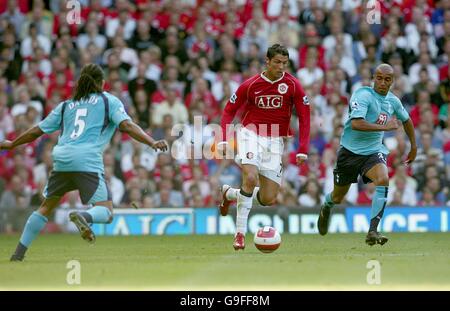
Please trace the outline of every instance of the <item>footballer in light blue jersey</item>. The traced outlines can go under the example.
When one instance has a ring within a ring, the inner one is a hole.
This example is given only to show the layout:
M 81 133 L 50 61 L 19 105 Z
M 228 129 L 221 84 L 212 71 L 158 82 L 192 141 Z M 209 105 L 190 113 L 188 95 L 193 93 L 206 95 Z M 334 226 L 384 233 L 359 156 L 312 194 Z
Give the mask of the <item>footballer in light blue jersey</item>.
M 52 133 L 60 129 L 60 137 L 53 151 L 54 168 L 50 175 L 44 191 L 45 199 L 38 210 L 32 213 L 28 219 L 19 242 L 14 253 L 11 257 L 10 261 L 22 261 L 29 246 L 46 224 L 48 215 L 58 206 L 62 196 L 69 191 L 78 190 L 83 203 L 94 206 L 85 212 L 71 212 L 68 217 L 77 227 L 83 239 L 91 243 L 95 242 L 95 236 L 89 225 L 95 223 L 111 223 L 113 215 L 111 196 L 104 178 L 103 152 L 117 128 L 128 134 L 134 139 L 151 147 L 156 150 L 166 151 L 169 147 L 165 141 L 156 141 L 148 135 L 137 125 L 128 116 L 120 100 L 107 92 L 103 92 L 104 76 L 102 69 L 94 64 L 87 64 L 82 70 L 72 99 L 59 104 L 43 121 L 23 133 L 13 141 L 6 141 L 0 142 L 0 150 L 11 150 L 20 145 L 34 141 L 45 133 Z
M 334 205 L 342 202 L 352 183 L 357 183 L 358 176 L 362 176 L 364 183 L 374 182 L 375 186 L 375 193 L 372 199 L 372 204 L 370 216 L 370 223 L 365 242 L 371 246 L 377 244 L 383 245 L 388 241 L 388 237 L 381 235 L 378 231 L 378 226 L 383 215 L 387 200 L 389 181 L 386 159 L 388 151 L 382 142 L 385 131 L 397 130 L 400 121 L 411 143 L 411 151 L 406 155 L 405 165 L 409 165 L 415 159 L 417 151 L 413 125 L 408 114 L 397 97 L 389 91 L 394 79 L 394 73 L 392 67 L 387 64 L 382 64 L 376 67 L 373 79 L 373 87 L 363 87 L 355 91 L 351 97 L 349 107 L 349 117 L 344 126 L 344 130 L 341 139 L 341 146 L 338 152 L 336 164 L 334 171 L 334 187 L 332 192 L 326 195 L 325 203 L 321 208 L 317 224 L 320 235 L 327 235 L 331 209 Z
M 368 155 L 380 152 L 384 154 L 388 154 L 388 150 L 382 143 L 384 131 L 361 131 L 352 129 L 352 120 L 361 118 L 370 123 L 382 125 L 386 125 L 387 121 L 394 116 L 403 123 L 409 119 L 409 115 L 401 103 L 397 96 L 390 92 L 384 96 L 378 93 L 371 87 L 362 87 L 355 91 L 350 100 L 349 109 L 349 117 L 344 126 L 343 134 L 341 140 L 341 145 L 355 154 L 364 155 Z
M 69 100 L 59 104 L 45 119 L 38 124 L 39 128 L 45 133 L 50 134 L 57 130 L 61 130 L 59 140 L 53 151 L 54 171 L 68 172 L 69 171 L 73 172 L 78 171 L 103 173 L 104 169 L 103 160 L 103 152 L 105 147 L 110 141 L 112 136 L 122 121 L 130 120 L 121 101 L 116 97 L 106 92 L 91 94 L 87 97 L 80 100 Z

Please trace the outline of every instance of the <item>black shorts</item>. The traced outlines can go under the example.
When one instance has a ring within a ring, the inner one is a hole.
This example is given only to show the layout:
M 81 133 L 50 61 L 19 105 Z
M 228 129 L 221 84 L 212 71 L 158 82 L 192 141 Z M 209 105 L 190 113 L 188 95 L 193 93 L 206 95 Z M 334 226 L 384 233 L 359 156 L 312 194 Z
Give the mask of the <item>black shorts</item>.
M 75 190 L 79 191 L 81 200 L 83 204 L 92 204 L 103 201 L 111 201 L 111 193 L 107 185 L 103 174 L 94 172 L 66 172 L 52 171 L 46 186 L 43 192 L 44 198 L 61 197 L 66 193 Z
M 342 186 L 354 183 L 356 183 L 359 175 L 361 175 L 364 183 L 368 183 L 373 182 L 365 175 L 374 165 L 381 163 L 386 165 L 386 155 L 380 152 L 369 155 L 360 155 L 356 154 L 341 146 L 338 152 L 337 157 L 337 161 L 336 166 L 333 172 L 334 174 L 334 183 Z

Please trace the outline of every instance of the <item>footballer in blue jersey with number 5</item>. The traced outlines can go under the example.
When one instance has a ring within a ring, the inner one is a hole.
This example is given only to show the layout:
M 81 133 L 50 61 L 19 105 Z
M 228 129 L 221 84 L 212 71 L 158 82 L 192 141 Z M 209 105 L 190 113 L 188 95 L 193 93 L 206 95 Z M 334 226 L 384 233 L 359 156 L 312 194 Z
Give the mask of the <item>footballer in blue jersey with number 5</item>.
M 364 183 L 374 182 L 376 190 L 372 200 L 370 225 L 365 241 L 368 245 L 385 244 L 389 239 L 378 232 L 378 226 L 383 215 L 387 200 L 389 181 L 386 159 L 389 150 L 383 145 L 384 132 L 397 130 L 401 122 L 410 142 L 411 148 L 404 163 L 408 165 L 415 160 L 417 149 L 415 139 L 413 123 L 398 97 L 389 91 L 394 81 L 394 73 L 392 67 L 387 64 L 381 64 L 376 68 L 373 79 L 373 87 L 362 87 L 355 91 L 351 97 L 349 105 L 349 117 L 345 123 L 337 158 L 336 166 L 334 170 L 334 187 L 332 192 L 326 195 L 325 203 L 321 208 L 318 221 L 318 230 L 321 235 L 327 234 L 331 209 L 334 205 L 341 203 L 352 184 L 357 182 L 358 176 L 362 176 Z
M 82 70 L 76 86 L 73 98 L 61 103 L 42 121 L 22 134 L 13 141 L 6 141 L 0 142 L 0 150 L 11 150 L 20 145 L 31 142 L 43 135 L 60 130 L 58 142 L 53 150 L 53 168 L 43 194 L 45 198 L 39 209 L 31 214 L 28 219 L 15 252 L 11 257 L 11 261 L 22 261 L 27 250 L 47 222 L 47 218 L 51 211 L 57 207 L 63 195 L 69 191 L 78 190 L 83 204 L 89 204 L 93 206 L 85 212 L 73 212 L 69 214 L 69 218 L 77 227 L 83 239 L 91 243 L 95 242 L 95 236 L 90 227 L 93 223 L 111 223 L 113 216 L 113 207 L 110 193 L 104 177 L 103 152 L 117 128 L 122 132 L 129 134 L 132 138 L 151 147 L 156 150 L 166 151 L 169 147 L 165 141 L 156 141 L 144 132 L 139 126 L 135 124 L 127 114 L 121 101 L 116 97 L 103 91 L 104 82 L 104 75 L 102 69 L 94 64 L 87 64 Z

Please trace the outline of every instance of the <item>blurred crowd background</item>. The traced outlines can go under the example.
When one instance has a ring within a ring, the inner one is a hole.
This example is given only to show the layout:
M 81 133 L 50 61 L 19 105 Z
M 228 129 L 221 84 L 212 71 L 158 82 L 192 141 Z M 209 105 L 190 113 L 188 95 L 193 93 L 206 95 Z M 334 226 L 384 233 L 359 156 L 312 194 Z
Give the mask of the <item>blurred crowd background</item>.
M 370 86 L 374 68 L 383 61 L 391 64 L 395 71 L 395 82 L 391 91 L 401 99 L 415 126 L 418 145 L 417 161 L 405 168 L 403 161 L 409 149 L 408 140 L 403 130 L 386 133 L 385 143 L 391 152 L 388 158 L 390 182 L 388 205 L 429 206 L 450 204 L 449 188 L 450 172 L 450 119 L 449 115 L 450 83 L 450 0 L 407 0 L 375 1 L 339 0 L 229 0 L 72 0 L 80 5 L 80 15 L 63 0 L 0 0 L 0 140 L 12 139 L 41 120 L 60 102 L 69 98 L 82 66 L 94 62 L 104 67 L 106 82 L 105 89 L 122 100 L 130 116 L 156 139 L 166 139 L 171 145 L 177 140 L 177 159 L 169 153 L 156 153 L 117 131 L 104 155 L 105 175 L 111 189 L 115 207 L 130 207 L 130 202 L 138 202 L 143 207 L 204 207 L 218 205 L 220 198 L 219 187 L 223 182 L 239 188 L 241 178 L 239 166 L 232 160 L 187 159 L 201 144 L 191 144 L 191 137 L 200 135 L 205 143 L 211 140 L 211 133 L 205 125 L 220 122 L 221 111 L 231 95 L 244 80 L 264 70 L 265 54 L 268 46 L 278 42 L 288 47 L 290 55 L 290 72 L 298 77 L 311 101 L 311 148 L 308 163 L 300 167 L 294 165 L 299 133 L 289 141 L 284 159 L 284 178 L 277 204 L 286 206 L 317 207 L 332 188 L 334 167 L 339 140 L 348 111 L 348 101 L 353 91 L 362 86 Z M 58 138 L 58 132 L 10 152 L 3 152 L 0 157 L 0 215 L 27 214 L 43 200 L 42 191 L 52 167 L 51 151 Z M 369 205 L 374 191 L 373 185 L 354 184 L 345 200 L 348 205 Z M 78 192 L 64 196 L 62 207 L 81 208 Z M 174 124 L 184 124 L 182 139 L 171 133 Z M 294 115 L 291 126 L 296 130 L 298 122 Z M 196 117 L 203 122 L 195 126 L 193 121 Z M 10 230 L 21 230 L 11 223 Z

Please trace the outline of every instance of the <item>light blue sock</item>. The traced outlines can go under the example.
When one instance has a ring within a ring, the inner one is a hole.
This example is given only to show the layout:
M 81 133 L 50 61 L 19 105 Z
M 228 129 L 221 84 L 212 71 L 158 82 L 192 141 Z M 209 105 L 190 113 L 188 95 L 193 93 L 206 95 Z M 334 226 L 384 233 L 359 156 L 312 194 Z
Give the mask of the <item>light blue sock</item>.
M 329 193 L 325 196 L 325 206 L 329 208 L 330 208 L 334 207 L 335 203 L 332 200 L 331 196 L 331 192 Z
M 92 218 L 92 223 L 110 223 L 112 219 L 112 215 L 110 211 L 107 207 L 101 206 L 95 206 L 90 209 L 86 211 Z
M 375 193 L 372 200 L 371 213 L 371 219 L 377 216 L 381 218 L 384 211 L 385 206 L 387 202 L 388 187 L 384 186 L 376 186 L 375 191 Z
M 39 213 L 40 212 L 34 211 L 29 217 L 27 221 L 20 239 L 20 243 L 24 245 L 24 246 L 28 248 L 29 246 L 38 235 L 40 232 L 45 226 L 48 220 L 46 217 Z

